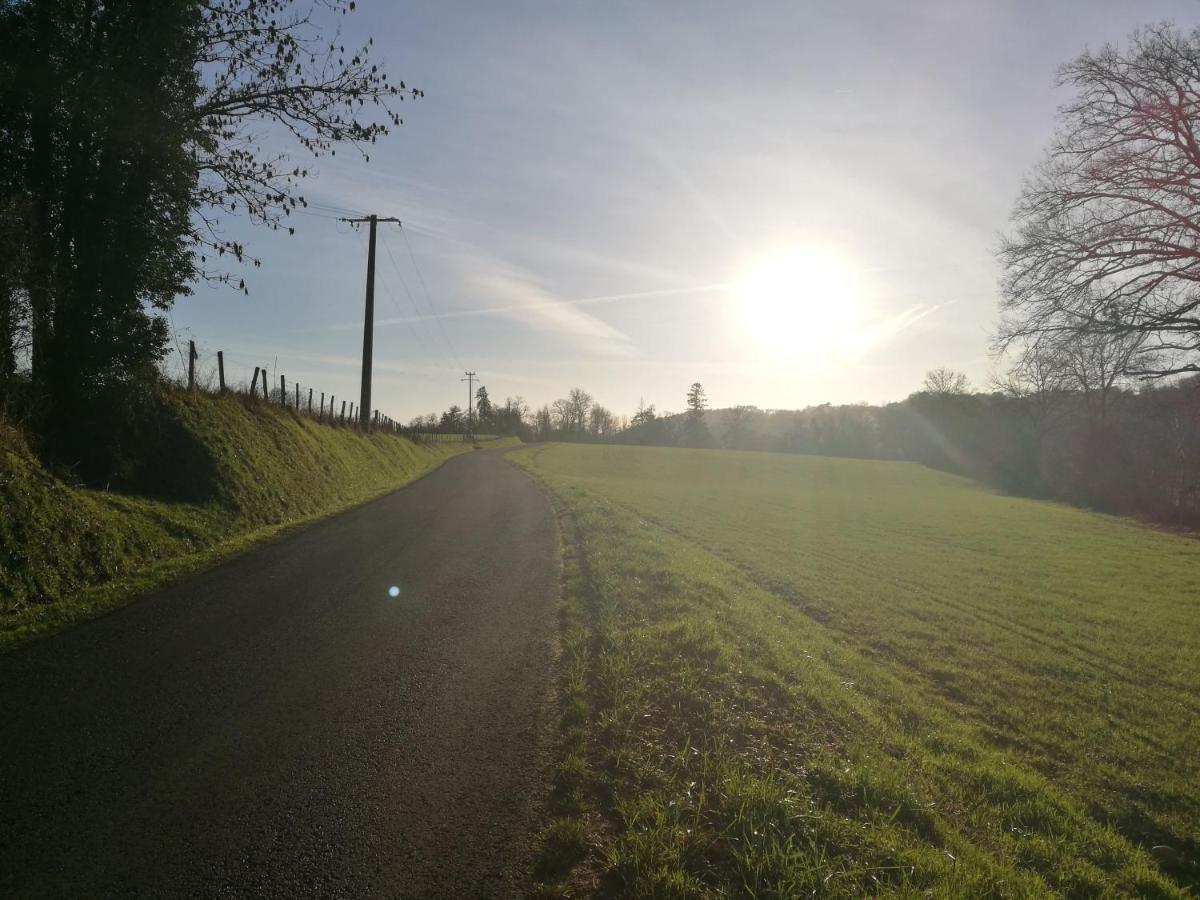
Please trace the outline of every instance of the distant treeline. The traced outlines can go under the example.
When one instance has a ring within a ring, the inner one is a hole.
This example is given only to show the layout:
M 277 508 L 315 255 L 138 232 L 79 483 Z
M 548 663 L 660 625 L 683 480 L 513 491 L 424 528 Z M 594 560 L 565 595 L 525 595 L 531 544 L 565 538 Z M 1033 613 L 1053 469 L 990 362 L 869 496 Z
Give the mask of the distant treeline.
M 903 401 L 882 406 L 825 404 L 797 411 L 767 411 L 749 406 L 703 411 L 703 429 L 696 428 L 692 413 L 649 418 L 603 439 L 619 443 L 711 447 L 911 461 L 966 475 L 1008 491 L 1054 499 L 1174 525 L 1200 525 L 1200 377 L 1168 385 L 1150 386 L 1137 391 L 1113 388 L 1100 395 L 1062 389 L 1047 395 L 1017 395 L 1000 391 L 989 393 L 916 393 Z

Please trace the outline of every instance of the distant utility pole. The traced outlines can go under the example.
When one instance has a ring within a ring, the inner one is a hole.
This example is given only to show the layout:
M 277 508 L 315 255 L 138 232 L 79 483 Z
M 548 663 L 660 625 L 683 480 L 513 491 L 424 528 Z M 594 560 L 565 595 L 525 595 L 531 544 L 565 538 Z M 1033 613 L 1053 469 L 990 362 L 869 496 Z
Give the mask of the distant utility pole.
M 341 221 L 354 224 L 369 222 L 369 240 L 367 269 L 363 353 L 363 362 L 359 411 L 360 422 L 363 430 L 369 430 L 370 424 L 373 335 L 376 231 L 378 222 L 401 222 L 398 218 L 390 217 L 382 218 L 373 214 L 363 218 L 342 218 Z
M 470 371 L 464 373 L 465 377 L 459 380 L 467 382 L 469 386 L 468 403 L 468 417 L 467 434 L 473 434 L 473 399 L 474 395 L 473 386 L 473 382 L 477 377 L 476 373 Z

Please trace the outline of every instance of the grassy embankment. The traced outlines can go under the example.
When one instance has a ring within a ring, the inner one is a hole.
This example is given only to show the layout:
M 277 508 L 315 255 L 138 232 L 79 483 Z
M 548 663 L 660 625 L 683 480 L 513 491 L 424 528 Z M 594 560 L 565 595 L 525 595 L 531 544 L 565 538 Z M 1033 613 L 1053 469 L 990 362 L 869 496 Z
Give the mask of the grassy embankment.
M 548 893 L 660 896 L 1182 896 L 1200 882 L 1200 543 L 1085 511 L 990 493 L 965 480 L 912 465 L 770 454 L 554 444 L 512 454 L 558 494 L 566 539 L 561 753 L 555 779 L 556 824 L 548 831 L 541 873 Z
M 0 421 L 0 649 L 112 608 L 147 589 L 293 525 L 338 511 L 410 482 L 470 446 L 461 444 L 417 445 L 394 436 L 360 435 L 350 429 L 328 427 L 297 413 L 231 395 L 222 397 L 174 392 L 167 396 L 163 422 L 155 425 L 162 442 L 149 481 L 163 488 L 152 496 L 82 489 L 68 484 L 49 473 L 28 450 L 20 435 Z

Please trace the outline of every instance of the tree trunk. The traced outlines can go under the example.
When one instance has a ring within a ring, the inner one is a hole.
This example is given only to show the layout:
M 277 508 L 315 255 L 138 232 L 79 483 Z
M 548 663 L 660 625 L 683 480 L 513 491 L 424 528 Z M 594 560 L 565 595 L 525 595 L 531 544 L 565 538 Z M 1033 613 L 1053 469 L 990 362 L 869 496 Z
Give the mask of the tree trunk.
M 16 306 L 13 296 L 13 286 L 6 273 L 0 272 L 0 383 L 14 375 L 16 368 L 16 339 L 17 335 Z
M 53 150 L 51 134 L 51 117 L 55 103 L 51 92 L 55 81 L 50 60 L 50 49 L 54 31 L 50 16 L 50 3 L 41 3 L 38 8 L 33 51 L 37 60 L 37 73 L 32 90 L 43 94 L 32 98 L 31 123 L 31 145 L 27 166 L 28 178 L 32 193 L 31 252 L 28 292 L 30 305 L 31 337 L 31 367 L 35 390 L 43 387 L 48 379 L 47 358 L 52 338 L 53 305 L 54 249 L 51 203 L 53 175 Z

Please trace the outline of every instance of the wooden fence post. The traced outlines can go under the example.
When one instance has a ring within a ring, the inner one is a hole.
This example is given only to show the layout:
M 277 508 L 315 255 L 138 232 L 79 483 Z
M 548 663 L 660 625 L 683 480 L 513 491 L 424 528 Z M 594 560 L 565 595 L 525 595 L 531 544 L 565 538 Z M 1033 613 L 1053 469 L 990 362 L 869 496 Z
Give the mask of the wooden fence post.
M 188 365 L 188 390 L 194 389 L 195 383 L 195 362 L 197 358 L 197 352 L 195 348 L 194 340 L 189 340 Z
M 282 406 L 286 406 L 286 384 L 284 375 L 280 374 L 281 405 Z
M 307 408 L 307 412 L 311 415 L 311 410 L 313 395 L 313 390 L 314 389 L 310 388 L 308 393 Z
M 255 367 L 249 394 L 253 397 L 257 392 L 257 384 L 260 370 L 258 366 Z
M 321 392 L 320 405 L 319 419 L 323 420 L 324 416 L 325 398 L 325 392 Z
M 217 351 L 219 382 L 219 389 L 221 393 L 225 393 L 226 387 L 224 366 L 223 351 Z
M 262 389 L 264 401 L 269 401 L 269 393 L 266 375 L 267 369 L 264 365 L 262 368 Z
M 343 400 L 341 407 L 341 413 L 340 420 L 343 421 L 345 420 L 346 408 L 346 402 L 348 401 Z

